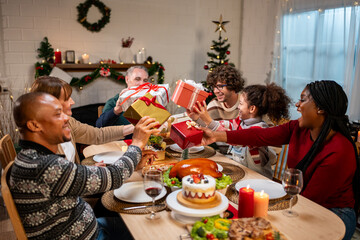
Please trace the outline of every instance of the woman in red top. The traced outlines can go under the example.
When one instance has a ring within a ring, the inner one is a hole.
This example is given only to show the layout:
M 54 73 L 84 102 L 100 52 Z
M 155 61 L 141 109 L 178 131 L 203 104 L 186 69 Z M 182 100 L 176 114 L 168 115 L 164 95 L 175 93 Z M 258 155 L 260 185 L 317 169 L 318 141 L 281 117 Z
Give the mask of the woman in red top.
M 346 233 L 344 239 L 351 239 L 356 227 L 356 215 L 354 209 L 358 209 L 359 197 L 359 162 L 356 147 L 350 135 L 348 126 L 349 122 L 347 116 L 345 115 L 348 101 L 345 93 L 340 85 L 333 81 L 318 81 L 308 84 L 302 92 L 300 99 L 296 106 L 301 115 L 299 119 L 273 128 L 257 129 L 247 129 L 235 131 L 219 132 L 213 132 L 203 127 L 204 133 L 203 144 L 207 145 L 213 142 L 225 142 L 232 144 L 260 146 L 289 144 L 288 163 L 289 168 L 296 168 L 302 170 L 304 174 L 304 186 L 301 194 L 306 197 L 332 211 L 342 219 L 346 227 Z

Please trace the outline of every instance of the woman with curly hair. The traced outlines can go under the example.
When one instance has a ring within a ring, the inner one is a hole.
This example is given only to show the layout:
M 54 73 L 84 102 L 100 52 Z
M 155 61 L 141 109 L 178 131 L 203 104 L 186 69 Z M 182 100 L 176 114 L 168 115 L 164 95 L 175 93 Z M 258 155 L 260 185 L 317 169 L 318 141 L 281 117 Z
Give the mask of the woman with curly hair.
M 230 120 L 215 121 L 211 118 L 206 109 L 206 103 L 200 104 L 199 102 L 197 105 L 189 115 L 193 120 L 197 120 L 200 118 L 204 124 L 202 124 L 215 131 L 223 131 L 256 128 L 267 128 L 268 126 L 263 120 L 263 116 L 267 114 L 269 118 L 276 122 L 289 117 L 289 106 L 291 102 L 290 98 L 286 94 L 284 89 L 272 83 L 268 85 L 252 85 L 245 88 L 240 95 L 239 108 L 239 115 L 237 118 Z M 272 178 L 273 172 L 271 165 L 276 162 L 276 153 L 266 146 L 260 147 L 255 147 L 243 145 L 234 145 L 229 148 L 234 160 L 251 169 L 269 178 Z
M 302 170 L 304 177 L 304 185 L 301 195 L 329 209 L 341 218 L 346 227 L 345 239 L 351 239 L 356 227 L 356 216 L 355 211 L 359 206 L 359 185 L 360 181 L 359 174 L 359 159 L 355 144 L 350 135 L 349 122 L 346 113 L 348 102 L 347 96 L 340 85 L 333 81 L 324 80 L 309 83 L 301 93 L 300 99 L 296 105 L 297 109 L 301 114 L 300 118 L 278 126 L 266 129 L 254 128 L 242 130 L 219 132 L 215 132 L 203 127 L 204 132 L 203 143 L 207 145 L 216 141 L 226 142 L 232 144 L 237 144 L 257 146 L 278 145 L 289 144 L 287 165 L 291 168 L 296 168 Z
M 216 97 L 208 105 L 208 112 L 212 119 L 219 120 L 228 120 L 233 119 L 237 117 L 239 112 L 238 108 L 239 100 L 239 92 L 243 89 L 245 81 L 241 74 L 238 70 L 231 66 L 227 65 L 222 65 L 217 67 L 208 74 L 207 79 L 207 83 L 210 87 L 214 93 Z

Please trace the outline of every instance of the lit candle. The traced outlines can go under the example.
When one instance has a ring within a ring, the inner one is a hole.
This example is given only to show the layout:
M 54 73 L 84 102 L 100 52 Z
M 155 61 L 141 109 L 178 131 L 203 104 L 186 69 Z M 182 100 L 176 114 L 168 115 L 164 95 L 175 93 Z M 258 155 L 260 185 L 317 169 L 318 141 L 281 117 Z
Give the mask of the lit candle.
M 82 59 L 84 64 L 88 64 L 89 62 L 89 55 L 85 53 L 83 54 L 82 55 Z
M 244 187 L 240 189 L 239 194 L 238 214 L 238 217 L 241 218 L 253 217 L 254 211 L 254 190 L 249 187 L 249 185 L 248 184 L 246 188 Z
M 268 207 L 269 201 L 269 195 L 262 190 L 261 192 L 255 192 L 254 195 L 254 217 L 263 217 L 267 216 Z
M 61 50 L 60 52 L 58 48 L 55 52 L 55 59 L 54 57 L 55 62 L 53 63 L 57 64 L 61 64 L 61 59 L 62 61 L 61 54 Z

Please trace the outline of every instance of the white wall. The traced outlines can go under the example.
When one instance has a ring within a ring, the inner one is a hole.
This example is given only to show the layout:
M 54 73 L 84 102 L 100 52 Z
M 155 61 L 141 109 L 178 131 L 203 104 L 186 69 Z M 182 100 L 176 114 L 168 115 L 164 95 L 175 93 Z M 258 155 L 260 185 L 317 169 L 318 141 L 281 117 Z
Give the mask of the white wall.
M 271 69 L 272 54 L 274 42 L 274 35 L 276 20 L 276 9 L 278 0 L 243 0 L 242 36 L 241 55 L 241 66 L 240 68 L 244 75 L 247 85 L 254 84 L 264 84 L 265 81 Z
M 227 33 L 223 35 L 229 38 L 231 55 L 230 59 L 238 68 L 240 60 L 240 11 L 241 1 L 237 0 L 131 0 L 102 0 L 111 10 L 110 22 L 98 34 L 88 31 L 76 21 L 77 15 L 76 5 L 85 1 L 81 0 L 0 0 L 2 16 L 4 39 L 3 43 L 5 58 L 0 60 L 5 62 L 5 70 L 7 85 L 11 88 L 15 95 L 24 92 L 24 88 L 29 87 L 34 79 L 34 64 L 38 59 L 36 50 L 46 35 L 54 48 L 59 48 L 63 53 L 67 50 L 75 50 L 78 57 L 85 52 L 89 54 L 92 62 L 98 61 L 102 58 L 118 60 L 118 56 L 121 46 L 121 39 L 130 36 L 136 38 L 131 49 L 135 53 L 137 49 L 145 47 L 148 55 L 152 56 L 154 60 L 162 62 L 165 68 L 165 82 L 171 83 L 180 78 L 194 79 L 199 82 L 205 79 L 207 72 L 203 69 L 212 40 L 216 40 L 218 36 L 214 31 L 216 26 L 210 21 L 219 19 L 220 14 L 224 14 L 222 19 L 230 21 L 226 26 Z M 78 93 L 74 90 L 74 98 L 78 106 L 93 103 L 103 102 L 117 93 L 123 86 L 106 79 L 98 79 Z M 246 54 L 254 55 L 251 48 L 258 47 L 244 41 L 245 46 L 249 51 L 243 51 L 242 60 L 244 68 L 244 73 L 254 74 L 252 66 L 246 66 Z M 97 19 L 95 10 L 88 16 Z M 80 76 L 85 73 L 70 73 L 74 76 Z M 251 0 L 245 2 L 245 6 L 252 5 Z M 258 29 L 260 36 L 263 29 Z M 251 64 L 258 60 L 252 59 Z M 264 54 L 260 50 L 257 54 Z M 250 27 L 247 31 L 251 31 Z

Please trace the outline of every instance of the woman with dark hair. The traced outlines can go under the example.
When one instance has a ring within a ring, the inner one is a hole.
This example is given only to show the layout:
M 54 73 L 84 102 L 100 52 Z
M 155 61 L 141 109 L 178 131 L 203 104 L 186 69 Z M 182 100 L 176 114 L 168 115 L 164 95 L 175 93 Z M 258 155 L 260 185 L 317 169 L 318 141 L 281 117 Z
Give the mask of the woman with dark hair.
M 333 81 L 316 81 L 308 84 L 302 92 L 300 99 L 296 106 L 301 115 L 300 119 L 272 128 L 261 128 L 222 132 L 214 132 L 204 127 L 203 145 L 219 141 L 232 144 L 261 146 L 289 144 L 287 165 L 291 168 L 296 168 L 302 170 L 304 175 L 304 186 L 301 193 L 302 195 L 334 212 L 342 219 L 346 227 L 346 233 L 344 239 L 351 239 L 356 227 L 356 215 L 354 209 L 358 209 L 359 203 L 359 159 L 355 144 L 350 135 L 348 117 L 345 115 L 348 103 L 347 97 L 341 86 Z

